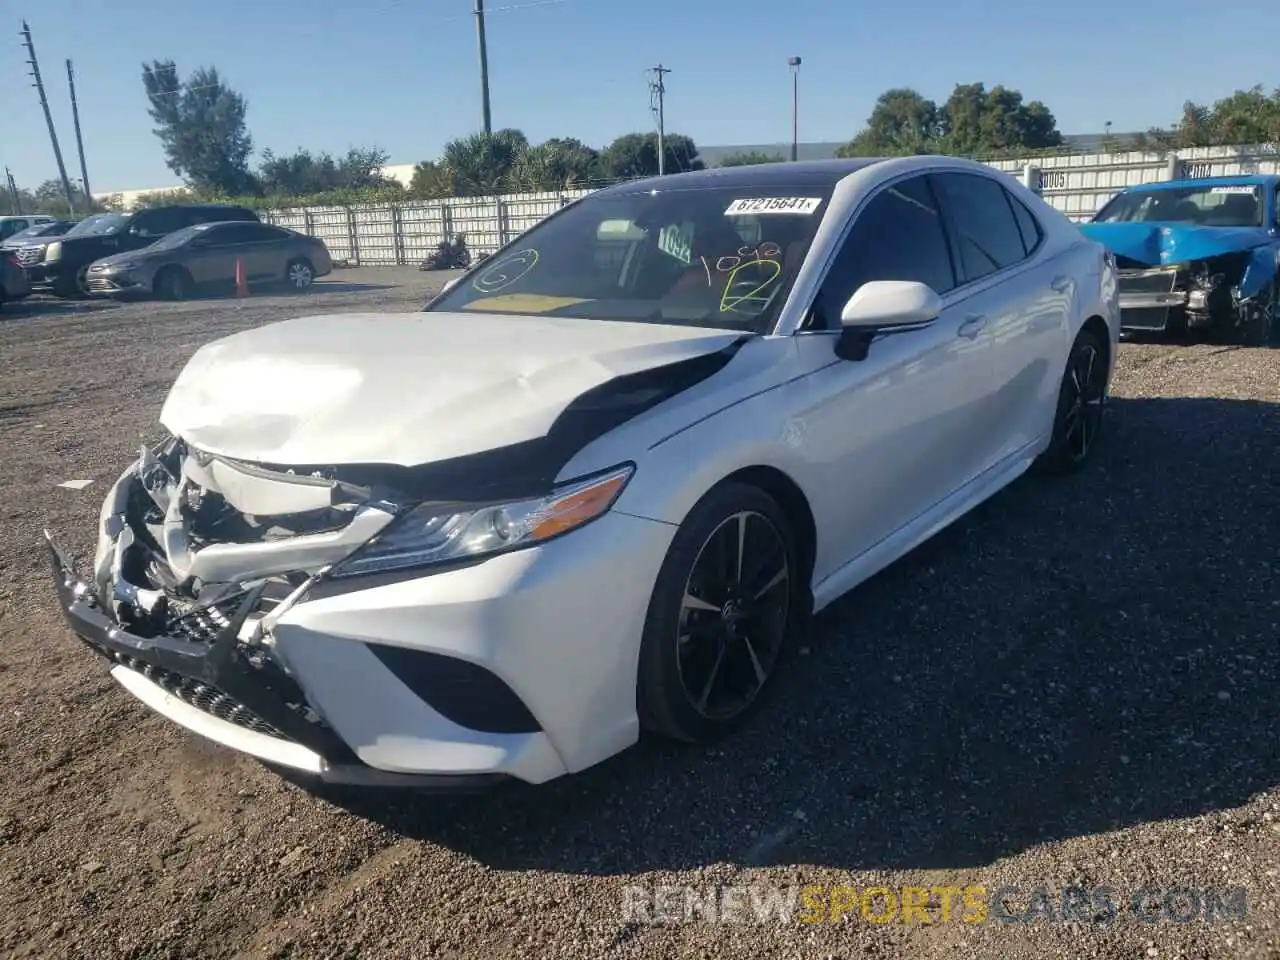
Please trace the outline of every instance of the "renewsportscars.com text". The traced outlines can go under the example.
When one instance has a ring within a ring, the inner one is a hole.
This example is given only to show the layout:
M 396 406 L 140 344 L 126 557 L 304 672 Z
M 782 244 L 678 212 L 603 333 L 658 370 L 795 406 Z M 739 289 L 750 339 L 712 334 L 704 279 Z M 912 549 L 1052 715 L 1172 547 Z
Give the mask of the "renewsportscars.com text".
M 902 924 L 1084 922 L 1106 924 L 1121 921 L 1144 923 L 1207 923 L 1243 919 L 1248 914 L 1248 896 L 1245 887 L 1210 887 L 1186 885 L 1148 886 L 1126 893 L 1110 886 L 1051 888 L 1048 884 L 1028 887 L 943 886 L 861 887 L 839 885 L 775 886 L 654 886 L 632 885 L 623 888 L 621 905 L 623 922 L 659 924 L 686 923 L 841 923 Z

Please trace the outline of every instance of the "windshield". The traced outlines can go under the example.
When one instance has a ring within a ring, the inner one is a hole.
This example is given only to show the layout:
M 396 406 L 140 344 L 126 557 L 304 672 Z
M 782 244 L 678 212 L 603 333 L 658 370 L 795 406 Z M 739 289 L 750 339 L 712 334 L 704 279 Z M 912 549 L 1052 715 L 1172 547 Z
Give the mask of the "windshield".
M 57 234 L 66 228 L 64 223 L 41 223 L 26 228 L 13 234 L 9 239 L 13 241 L 24 239 L 30 239 Z
M 1262 203 L 1259 186 L 1254 185 L 1202 185 L 1192 187 L 1137 190 L 1122 193 L 1111 200 L 1094 218 L 1095 223 L 1118 222 L 1176 222 L 1215 227 L 1256 227 L 1262 224 Z
M 128 215 L 121 213 L 104 213 L 89 216 L 77 224 L 63 236 L 69 237 L 101 235 L 117 232 L 129 221 Z
M 483 312 L 653 322 L 769 332 L 825 212 L 832 185 L 793 187 L 772 183 L 765 189 L 745 183 L 734 187 L 692 188 L 586 197 L 537 226 L 491 260 L 485 262 L 427 308 L 434 311 Z

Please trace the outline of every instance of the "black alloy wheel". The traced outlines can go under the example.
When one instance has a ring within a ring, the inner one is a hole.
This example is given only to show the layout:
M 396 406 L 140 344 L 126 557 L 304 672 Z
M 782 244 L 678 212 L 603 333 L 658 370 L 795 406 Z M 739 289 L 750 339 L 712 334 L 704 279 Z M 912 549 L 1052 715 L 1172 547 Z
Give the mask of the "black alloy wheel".
M 1093 331 L 1084 328 L 1078 335 L 1071 352 L 1062 381 L 1051 443 L 1043 456 L 1042 464 L 1051 473 L 1070 473 L 1080 469 L 1090 459 L 1103 428 L 1107 389 L 1108 365 L 1103 343 Z
M 794 538 L 783 512 L 771 498 L 755 487 L 729 483 L 712 491 L 696 506 L 678 532 L 662 568 L 651 603 L 642 646 L 638 706 L 645 727 L 678 739 L 695 742 L 714 741 L 739 726 L 758 704 L 785 653 L 801 604 L 800 575 Z

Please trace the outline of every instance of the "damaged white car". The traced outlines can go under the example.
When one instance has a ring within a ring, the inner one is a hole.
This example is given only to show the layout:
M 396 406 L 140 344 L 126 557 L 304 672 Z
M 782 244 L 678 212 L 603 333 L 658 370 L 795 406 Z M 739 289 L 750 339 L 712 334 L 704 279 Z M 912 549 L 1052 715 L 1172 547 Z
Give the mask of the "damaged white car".
M 605 189 L 568 206 L 468 272 L 418 314 L 309 316 L 242 332 L 200 348 L 178 377 L 160 416 L 169 438 L 139 456 L 107 494 L 92 570 L 81 570 L 49 539 L 59 597 L 70 624 L 134 696 L 181 725 L 233 749 L 328 782 L 464 787 L 510 778 L 536 783 L 589 767 L 635 743 L 642 728 L 687 741 L 708 742 L 738 727 L 754 710 L 809 616 L 1002 488 L 1036 462 L 1065 473 L 1089 460 L 1102 420 L 1119 328 L 1114 259 L 1009 176 L 961 159 L 914 157 L 768 165 L 677 175 Z

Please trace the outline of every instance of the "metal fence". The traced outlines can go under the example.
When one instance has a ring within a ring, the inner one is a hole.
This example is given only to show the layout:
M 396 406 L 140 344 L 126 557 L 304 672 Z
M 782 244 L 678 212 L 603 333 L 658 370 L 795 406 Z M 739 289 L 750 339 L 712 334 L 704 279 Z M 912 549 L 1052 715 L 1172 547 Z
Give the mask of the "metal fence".
M 263 219 L 324 239 L 335 260 L 362 265 L 404 265 L 420 263 L 445 238 L 464 233 L 473 252 L 489 254 L 571 201 L 592 191 L 583 190 L 430 201 L 417 201 L 350 207 L 324 207 L 269 211 Z M 1073 220 L 1087 220 L 1122 187 L 1182 177 L 1220 176 L 1265 173 L 1280 174 L 1280 152 L 1274 144 L 1196 148 L 1161 153 L 1067 154 L 1034 158 L 991 161 L 988 165 L 1019 178 Z

